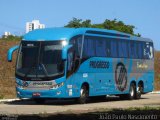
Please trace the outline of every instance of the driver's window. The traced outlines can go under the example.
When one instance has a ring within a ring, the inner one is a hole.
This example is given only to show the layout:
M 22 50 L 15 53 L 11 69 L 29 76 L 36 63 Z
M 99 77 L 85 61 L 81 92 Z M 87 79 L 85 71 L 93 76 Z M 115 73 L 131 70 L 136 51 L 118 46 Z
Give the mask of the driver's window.
M 68 71 L 72 71 L 73 67 L 73 52 L 69 52 L 68 55 Z
M 74 70 L 74 71 L 78 70 L 80 64 L 80 60 L 82 49 L 82 36 L 80 35 L 78 36 L 77 36 L 73 38 L 72 37 L 71 44 L 73 45 L 74 53 L 74 59 L 73 57 L 75 64 L 75 66 L 73 67 L 75 67 Z
M 74 63 L 75 65 L 74 58 L 74 52 L 72 47 L 68 52 L 67 61 L 67 78 L 68 76 L 69 78 L 70 74 L 71 76 L 74 71 L 74 65 L 75 67 Z
M 81 53 L 82 49 L 81 51 L 82 45 L 82 35 L 77 35 L 79 36 L 76 36 L 72 38 L 71 39 L 69 44 L 73 45 L 71 46 L 73 47 L 69 49 L 68 51 L 68 55 L 67 62 L 68 60 L 67 69 L 67 77 L 69 76 L 74 72 L 78 70 L 80 63 L 80 59 Z

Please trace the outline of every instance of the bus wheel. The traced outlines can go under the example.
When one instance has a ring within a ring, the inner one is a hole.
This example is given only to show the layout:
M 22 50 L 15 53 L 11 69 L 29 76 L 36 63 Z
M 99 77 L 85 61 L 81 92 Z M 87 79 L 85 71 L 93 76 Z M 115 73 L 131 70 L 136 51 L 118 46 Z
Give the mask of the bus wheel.
M 129 92 L 128 97 L 129 100 L 131 100 L 135 98 L 136 94 L 136 87 L 134 83 L 131 83 Z
M 142 91 L 143 93 L 143 88 L 142 84 L 138 84 L 138 87 L 136 93 L 136 97 L 135 95 L 136 99 L 140 99 L 141 97 Z
M 45 103 L 45 99 L 37 98 L 33 100 L 37 103 L 35 104 L 44 104 Z
M 87 86 L 85 85 L 84 84 L 81 88 L 80 93 L 80 97 L 78 98 L 78 102 L 81 104 L 85 104 L 87 101 L 89 96 L 89 92 Z

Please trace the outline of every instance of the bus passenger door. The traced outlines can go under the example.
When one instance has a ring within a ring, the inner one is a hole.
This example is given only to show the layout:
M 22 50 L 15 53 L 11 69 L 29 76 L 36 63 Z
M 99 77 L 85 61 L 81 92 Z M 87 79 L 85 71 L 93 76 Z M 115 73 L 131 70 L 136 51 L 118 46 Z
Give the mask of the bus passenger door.
M 67 80 L 68 78 L 67 82 L 68 84 L 71 88 L 69 88 L 69 91 L 72 91 L 69 95 L 74 97 L 78 97 L 76 96 L 80 93 L 78 92 L 77 92 L 79 88 L 80 84 L 80 80 L 82 79 L 82 75 L 76 71 L 78 71 L 78 68 L 80 63 L 80 59 L 75 50 L 74 46 L 68 50 L 67 57 Z M 72 88 L 72 90 L 70 89 Z

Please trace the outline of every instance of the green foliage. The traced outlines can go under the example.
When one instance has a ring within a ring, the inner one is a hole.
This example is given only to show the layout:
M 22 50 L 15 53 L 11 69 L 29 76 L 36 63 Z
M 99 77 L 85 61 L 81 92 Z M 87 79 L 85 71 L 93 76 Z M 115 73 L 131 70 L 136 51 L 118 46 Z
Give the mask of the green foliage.
M 74 28 L 87 27 L 91 27 L 92 25 L 91 24 L 91 20 L 88 20 L 82 21 L 82 19 L 72 18 L 74 19 L 70 21 L 65 27 Z
M 13 41 L 18 41 L 22 40 L 22 36 L 16 36 L 10 35 L 6 37 L 4 36 L 2 36 L 2 38 L 0 40 Z
M 91 20 L 88 19 L 83 21 L 82 19 L 73 18 L 73 20 L 72 20 L 66 25 L 65 26 L 65 27 L 74 28 L 86 27 L 87 28 L 100 28 L 104 29 L 115 30 L 126 33 L 133 35 L 138 36 L 140 37 L 141 35 L 139 33 L 137 34 L 134 33 L 135 26 L 131 25 L 127 25 L 122 21 L 118 21 L 117 19 L 111 20 L 106 19 L 103 23 L 97 24 L 91 24 Z
M 0 94 L 0 99 L 3 99 L 4 97 L 4 95 Z

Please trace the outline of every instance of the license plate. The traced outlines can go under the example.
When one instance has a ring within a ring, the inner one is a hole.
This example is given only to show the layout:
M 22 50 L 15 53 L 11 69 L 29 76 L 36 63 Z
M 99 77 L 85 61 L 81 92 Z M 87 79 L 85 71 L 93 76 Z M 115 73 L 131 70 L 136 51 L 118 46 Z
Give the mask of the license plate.
M 39 93 L 33 93 L 34 98 L 35 97 L 38 97 L 42 95 Z

